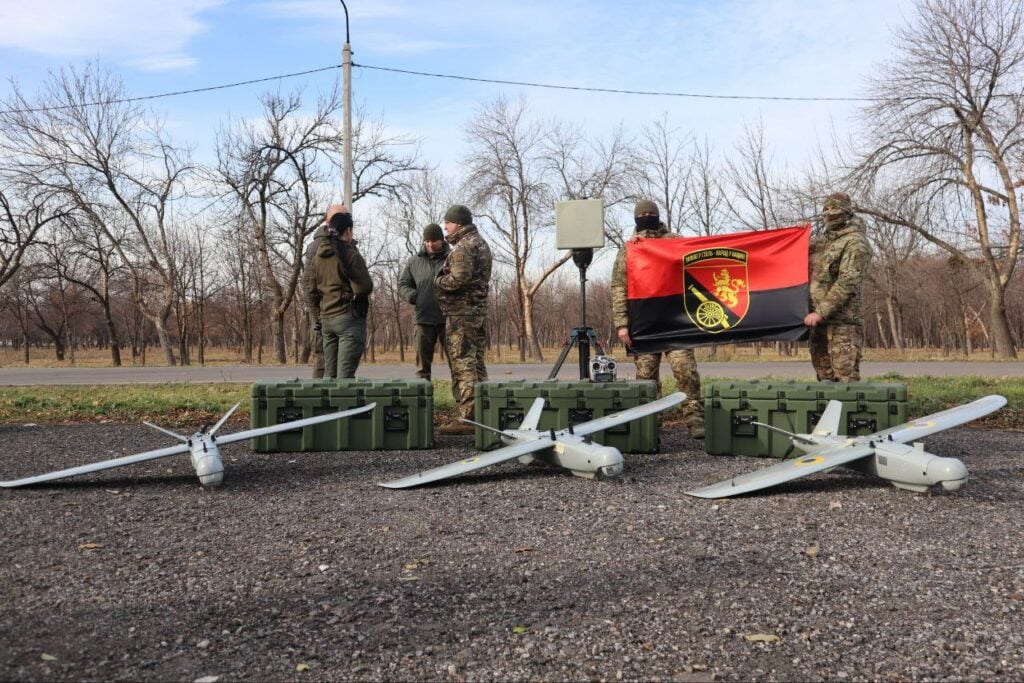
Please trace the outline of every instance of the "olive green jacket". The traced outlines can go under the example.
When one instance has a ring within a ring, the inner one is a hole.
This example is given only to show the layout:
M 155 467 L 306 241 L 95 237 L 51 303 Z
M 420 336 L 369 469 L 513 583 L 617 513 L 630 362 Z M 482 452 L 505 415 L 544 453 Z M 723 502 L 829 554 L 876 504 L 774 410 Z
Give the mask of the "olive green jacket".
M 373 291 L 373 283 L 364 259 L 359 252 L 355 241 L 349 243 L 341 242 L 342 254 L 336 254 L 330 237 L 325 235 L 320 240 L 306 273 L 306 297 L 311 306 L 318 302 L 319 318 L 323 319 L 340 315 L 349 311 L 355 295 L 368 294 Z M 351 279 L 345 276 L 346 271 L 351 275 Z

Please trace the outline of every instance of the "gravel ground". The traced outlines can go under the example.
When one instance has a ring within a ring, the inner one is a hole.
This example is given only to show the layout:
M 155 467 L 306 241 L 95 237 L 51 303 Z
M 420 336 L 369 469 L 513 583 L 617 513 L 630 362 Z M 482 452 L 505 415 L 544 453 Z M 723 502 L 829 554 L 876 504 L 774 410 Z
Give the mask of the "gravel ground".
M 748 470 L 765 461 L 708 456 L 680 430 L 664 432 L 662 454 L 627 456 L 626 475 L 615 481 L 587 481 L 544 466 L 509 463 L 449 484 L 408 491 L 387 491 L 374 484 L 472 453 L 472 437 L 440 437 L 435 451 L 307 454 L 252 454 L 243 443 L 225 447 L 225 487 L 203 491 L 184 455 L 33 489 L 0 491 L 4 560 L 0 565 L 0 679 L 7 680 L 511 680 L 943 680 L 1024 680 L 1024 434 L 961 428 L 930 438 L 929 451 L 965 457 L 973 479 L 960 493 L 913 494 L 845 469 L 789 484 L 768 493 L 725 502 L 684 497 L 683 490 Z M 89 425 L 51 428 L 0 426 L 2 475 L 11 478 L 169 444 L 161 435 L 139 426 Z

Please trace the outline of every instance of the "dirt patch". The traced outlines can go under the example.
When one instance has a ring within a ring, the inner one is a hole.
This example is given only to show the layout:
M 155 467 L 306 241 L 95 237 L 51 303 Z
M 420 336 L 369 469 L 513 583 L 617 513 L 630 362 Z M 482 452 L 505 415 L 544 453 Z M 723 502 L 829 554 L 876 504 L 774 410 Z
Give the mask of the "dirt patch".
M 242 444 L 225 447 L 225 487 L 201 490 L 185 455 L 31 489 L 0 491 L 5 560 L 0 565 L 0 678 L 24 680 L 356 679 L 360 680 L 657 679 L 691 680 L 1024 679 L 1024 465 L 1021 433 L 961 428 L 929 439 L 930 451 L 965 457 L 972 479 L 960 493 L 913 494 L 845 469 L 788 484 L 772 492 L 725 502 L 691 499 L 682 492 L 758 466 L 764 461 L 707 455 L 681 430 L 666 431 L 661 454 L 628 456 L 624 477 L 613 481 L 587 481 L 544 466 L 510 463 L 446 484 L 405 491 L 384 490 L 375 484 L 471 454 L 473 437 L 439 437 L 437 451 L 255 454 Z M 1 427 L 0 475 L 12 478 L 168 445 L 166 438 L 141 426 L 91 425 L 59 427 Z

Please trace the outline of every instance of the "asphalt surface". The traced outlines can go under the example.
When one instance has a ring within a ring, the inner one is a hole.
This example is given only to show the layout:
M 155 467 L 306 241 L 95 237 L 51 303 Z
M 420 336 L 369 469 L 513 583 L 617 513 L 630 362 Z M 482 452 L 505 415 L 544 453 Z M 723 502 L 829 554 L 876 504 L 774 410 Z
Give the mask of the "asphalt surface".
M 224 366 L 85 368 L 0 368 L 0 386 L 125 384 L 144 383 L 244 383 L 278 381 L 310 376 L 307 366 L 262 366 L 238 365 Z M 1001 362 L 969 361 L 952 361 L 918 362 L 862 362 L 862 377 L 868 378 L 891 373 L 907 376 L 947 376 L 1024 377 L 1024 361 Z M 814 374 L 809 362 L 703 362 L 698 365 L 703 377 L 750 379 L 769 377 L 814 380 Z M 553 368 L 552 364 L 493 364 L 488 366 L 490 379 L 545 379 Z M 415 377 L 413 365 L 384 365 L 362 364 L 357 375 L 370 379 L 397 379 Z M 561 368 L 558 378 L 564 380 L 579 379 L 578 361 L 569 358 Z M 623 361 L 618 364 L 618 378 L 635 378 L 635 368 L 632 363 Z M 451 379 L 446 363 L 435 363 L 434 368 L 435 378 Z M 662 376 L 671 376 L 670 368 L 663 364 Z

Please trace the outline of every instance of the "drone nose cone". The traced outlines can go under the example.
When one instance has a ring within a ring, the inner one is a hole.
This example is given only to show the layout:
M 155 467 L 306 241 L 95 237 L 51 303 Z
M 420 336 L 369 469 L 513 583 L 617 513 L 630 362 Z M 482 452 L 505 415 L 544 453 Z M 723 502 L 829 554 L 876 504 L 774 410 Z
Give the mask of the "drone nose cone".
M 201 484 L 205 487 L 213 487 L 220 486 L 223 480 L 223 471 L 202 475 L 199 476 Z
M 210 452 L 200 454 L 200 457 L 193 457 L 193 464 L 197 475 L 203 487 L 218 486 L 222 483 L 224 467 L 220 459 L 217 454 Z
M 927 477 L 929 484 L 941 483 L 945 490 L 953 491 L 957 490 L 966 482 L 968 474 L 966 466 L 959 459 L 936 457 L 929 461 L 927 467 Z
M 618 463 L 601 467 L 600 472 L 601 476 L 606 477 L 613 477 L 621 475 L 623 471 L 623 462 L 618 462 Z

